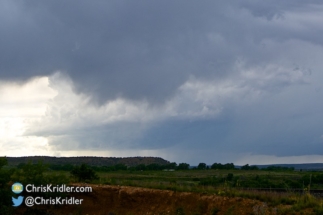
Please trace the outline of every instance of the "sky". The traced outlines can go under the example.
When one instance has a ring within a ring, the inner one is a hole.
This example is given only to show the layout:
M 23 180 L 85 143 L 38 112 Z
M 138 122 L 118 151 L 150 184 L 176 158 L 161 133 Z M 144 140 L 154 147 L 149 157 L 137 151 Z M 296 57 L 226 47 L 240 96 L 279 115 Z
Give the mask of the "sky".
M 140 156 L 154 156 L 178 163 L 185 162 L 195 166 L 199 163 L 269 164 L 286 163 L 323 163 L 323 22 L 323 3 L 317 0 L 209 1 L 178 0 L 152 1 L 148 0 L 128 1 L 119 0 L 105 1 L 62 1 L 15 1 L 5 0 L 0 3 L 0 156 L 108 156 L 117 157 Z

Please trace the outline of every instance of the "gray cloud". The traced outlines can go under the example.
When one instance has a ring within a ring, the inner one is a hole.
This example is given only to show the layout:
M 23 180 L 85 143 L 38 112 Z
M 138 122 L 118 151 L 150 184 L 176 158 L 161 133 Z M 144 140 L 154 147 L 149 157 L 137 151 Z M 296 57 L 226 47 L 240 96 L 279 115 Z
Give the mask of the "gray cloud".
M 322 40 L 318 37 L 312 38 L 320 32 L 319 26 L 312 28 L 312 32 L 306 33 L 295 30 L 292 26 L 284 25 L 284 19 L 285 13 L 292 12 L 301 8 L 306 12 L 306 4 L 300 1 L 293 1 L 293 3 L 270 2 L 255 4 L 251 1 L 242 2 L 236 1 L 231 3 L 209 2 L 199 3 L 192 1 L 178 2 L 168 1 L 156 2 L 146 1 L 132 2 L 128 1 L 92 2 L 85 1 L 71 2 L 62 1 L 42 2 L 33 1 L 19 2 L 3 1 L 1 15 L 2 25 L 1 58 L 0 79 L 25 79 L 37 75 L 47 75 L 58 69 L 67 72 L 75 82 L 77 91 L 90 93 L 101 102 L 121 96 L 130 99 L 147 99 L 151 102 L 163 101 L 173 95 L 179 85 L 184 83 L 191 74 L 203 78 L 221 78 L 230 74 L 231 66 L 238 58 L 243 56 L 250 63 L 267 62 L 273 57 L 273 53 L 263 52 L 261 48 L 263 39 L 272 38 L 276 40 L 301 39 L 314 41 L 321 44 Z
M 58 92 L 57 96 L 48 102 L 47 112 L 39 122 L 30 125 L 24 135 L 34 135 L 48 138 L 49 144 L 59 150 L 85 149 L 94 150 L 133 149 L 140 150 L 182 148 L 188 151 L 206 149 L 210 158 L 213 151 L 224 154 L 228 152 L 266 154 L 284 156 L 317 154 L 321 146 L 322 124 L 322 60 L 323 30 L 321 23 L 323 8 L 321 1 L 245 1 L 226 2 L 168 1 L 53 1 L 49 2 L 37 1 L 1 1 L 0 6 L 0 29 L 1 33 L 0 48 L 0 81 L 26 81 L 36 76 L 49 76 L 50 87 Z M 57 70 L 62 71 L 58 76 Z

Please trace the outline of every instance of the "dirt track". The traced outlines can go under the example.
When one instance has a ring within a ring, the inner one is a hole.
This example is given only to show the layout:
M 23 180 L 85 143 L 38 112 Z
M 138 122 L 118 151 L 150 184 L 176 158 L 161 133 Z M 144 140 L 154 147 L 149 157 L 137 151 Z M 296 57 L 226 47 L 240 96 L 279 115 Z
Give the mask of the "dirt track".
M 91 185 L 93 189 L 93 193 L 72 193 L 70 196 L 84 199 L 82 205 L 78 206 L 70 205 L 57 207 L 51 206 L 42 207 L 40 206 L 35 206 L 31 208 L 34 212 L 36 214 L 35 210 L 44 211 L 48 211 L 45 213 L 36 213 L 38 214 L 65 214 L 112 215 L 123 215 L 164 214 L 190 215 L 188 214 L 200 215 L 205 214 L 216 215 L 230 214 L 234 215 L 255 214 L 262 214 L 261 211 L 271 212 L 266 214 L 275 214 L 274 210 L 267 207 L 264 203 L 254 200 L 239 198 L 231 198 L 212 195 L 213 196 L 194 193 L 180 192 L 142 188 L 120 186 L 98 185 Z M 21 208 L 20 212 L 24 212 L 26 208 Z

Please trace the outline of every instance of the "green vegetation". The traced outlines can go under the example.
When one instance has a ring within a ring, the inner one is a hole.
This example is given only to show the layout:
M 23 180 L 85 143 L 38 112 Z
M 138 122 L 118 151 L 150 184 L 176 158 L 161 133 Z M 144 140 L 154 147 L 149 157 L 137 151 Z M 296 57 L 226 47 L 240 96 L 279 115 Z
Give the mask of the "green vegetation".
M 220 163 L 215 163 L 211 165 L 211 169 L 227 170 L 231 170 L 236 168 L 235 167 L 233 163 L 222 164 Z
M 183 163 L 178 164 L 174 163 L 169 163 L 164 165 L 158 164 L 140 164 L 136 166 L 129 167 L 123 164 L 118 164 L 110 166 L 90 166 L 86 164 L 77 165 L 65 164 L 44 164 L 43 162 L 33 163 L 22 163 L 15 167 L 8 166 L 6 158 L 0 158 L 0 214 L 14 214 L 14 209 L 11 205 L 11 184 L 16 181 L 24 183 L 39 185 L 50 184 L 56 185 L 67 184 L 74 182 L 90 182 L 96 184 L 123 185 L 178 191 L 196 192 L 231 197 L 239 197 L 259 200 L 268 204 L 268 206 L 275 207 L 282 205 L 288 205 L 290 206 L 280 210 L 278 214 L 287 214 L 309 210 L 315 214 L 323 214 L 322 200 L 311 195 L 312 189 L 323 189 L 323 172 L 305 172 L 295 171 L 291 168 L 272 166 L 267 167 L 261 170 L 247 164 L 241 167 L 241 169 L 236 169 L 233 163 L 229 163 L 225 164 L 215 163 L 209 167 L 205 163 L 201 163 L 194 169 L 189 169 L 189 164 Z M 202 204 L 195 213 L 202 214 L 205 208 Z M 53 195 L 57 196 L 57 194 L 40 193 L 34 193 L 34 195 Z M 183 209 L 179 208 L 176 213 L 180 214 L 184 213 Z M 217 214 L 220 210 L 214 207 L 213 214 Z M 274 192 L 278 188 L 286 192 Z M 259 188 L 266 188 L 266 191 L 259 191 Z M 293 192 L 297 189 L 303 192 Z M 231 214 L 230 209 L 226 213 Z
M 160 188 L 173 187 L 172 189 L 187 191 L 194 191 L 194 189 L 207 188 L 210 190 L 215 190 L 219 188 L 232 189 L 242 189 L 246 188 L 251 189 L 255 189 L 262 188 L 274 191 L 274 189 L 282 189 L 282 191 L 291 192 L 296 189 L 304 191 L 304 193 L 312 189 L 323 189 L 323 180 L 321 180 L 323 173 L 317 172 L 310 173 L 298 172 L 268 172 L 260 170 L 256 171 L 230 170 L 206 170 L 208 171 L 203 170 L 193 170 L 187 171 L 183 170 L 173 171 L 129 171 L 97 172 L 101 179 L 97 183 L 128 185 L 146 187 L 144 186 Z
M 204 163 L 199 163 L 197 169 L 204 170 L 202 169 L 207 169 L 207 165 Z
M 88 165 L 84 164 L 80 165 L 82 166 L 77 166 L 72 169 L 71 174 L 73 176 L 76 178 L 78 182 L 89 182 L 95 179 L 99 179 L 99 178 L 96 173 L 95 173 L 93 169 L 91 169 Z
M 0 158 L 0 214 L 11 214 L 13 213 L 11 203 L 11 197 L 9 197 L 11 193 L 11 190 L 9 185 L 8 184 L 10 180 L 10 176 L 12 175 L 12 171 L 3 168 L 7 165 L 7 161 L 6 158 Z
M 242 165 L 241 170 L 258 170 L 260 169 L 256 166 L 249 166 L 249 164 L 247 164 L 243 166 Z

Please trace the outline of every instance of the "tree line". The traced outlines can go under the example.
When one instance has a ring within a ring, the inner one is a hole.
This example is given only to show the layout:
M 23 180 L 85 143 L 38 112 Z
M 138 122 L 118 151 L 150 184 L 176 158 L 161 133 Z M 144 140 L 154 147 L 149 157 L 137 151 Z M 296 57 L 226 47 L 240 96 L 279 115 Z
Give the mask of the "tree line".
M 192 167 L 186 163 L 178 163 L 173 162 L 163 165 L 154 163 L 145 165 L 146 164 L 141 164 L 134 166 L 128 166 L 124 164 L 119 164 L 108 166 L 90 166 L 94 171 L 103 172 L 118 171 L 122 170 L 137 171 L 160 170 L 171 170 L 169 169 L 178 170 L 190 170 L 188 169 L 197 170 L 206 170 L 210 169 L 217 170 L 215 169 L 222 170 L 232 170 L 236 169 L 247 170 L 253 170 L 276 171 L 294 171 L 294 167 L 288 167 L 276 166 L 274 165 L 262 168 L 260 168 L 257 166 L 248 164 L 244 165 L 239 168 L 232 163 L 220 164 L 222 163 L 214 163 L 210 166 L 205 163 L 199 163 L 197 167 Z M 74 169 L 76 165 L 68 164 L 48 164 L 48 168 L 52 170 L 61 171 L 70 171 Z M 16 168 L 21 169 L 26 164 L 21 162 Z

